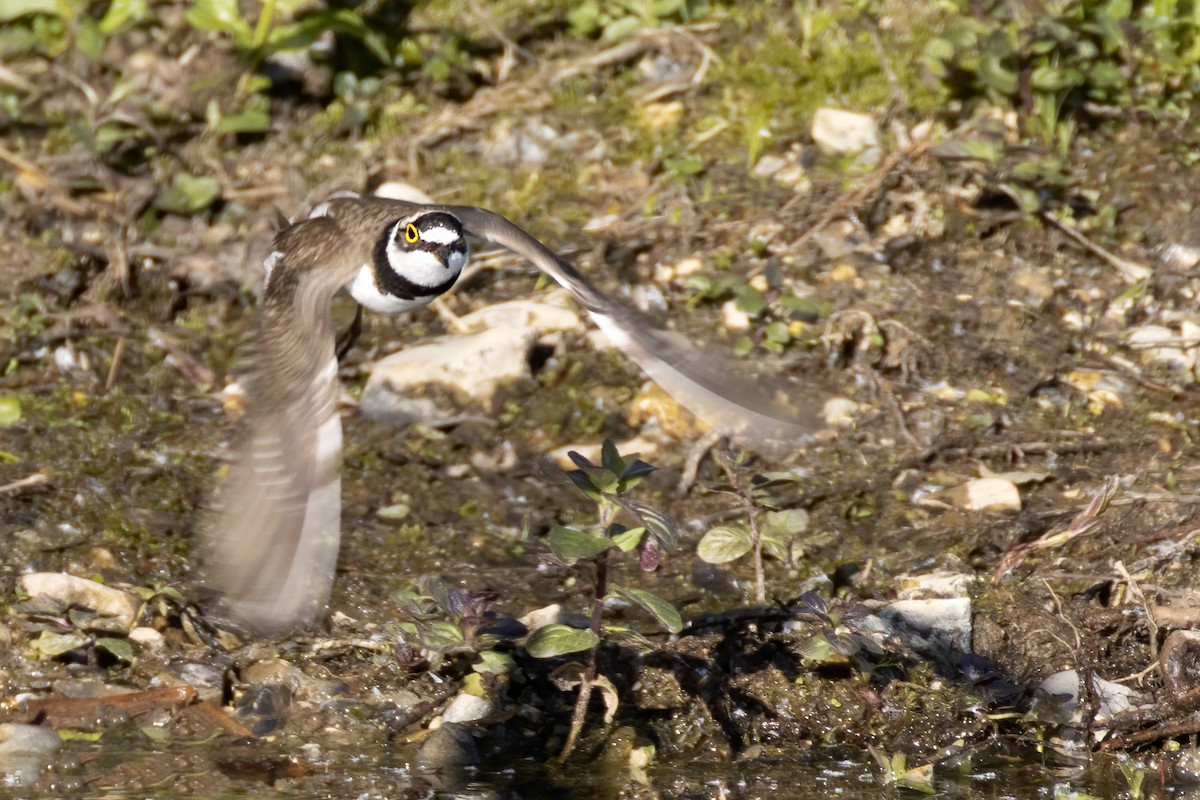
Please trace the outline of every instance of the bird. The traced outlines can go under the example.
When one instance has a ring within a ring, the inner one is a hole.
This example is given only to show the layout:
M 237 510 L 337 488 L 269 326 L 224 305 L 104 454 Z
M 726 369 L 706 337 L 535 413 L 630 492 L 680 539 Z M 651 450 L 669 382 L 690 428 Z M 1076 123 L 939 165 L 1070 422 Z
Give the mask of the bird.
M 724 434 L 759 447 L 804 445 L 819 434 L 823 423 L 812 405 L 798 409 L 758 390 L 725 360 L 660 327 L 651 317 L 600 291 L 577 269 L 529 233 L 496 212 L 471 206 L 424 203 L 343 193 L 320 203 L 308 217 L 279 229 L 268 257 L 260 312 L 243 384 L 246 412 L 227 478 L 219 489 L 205 536 L 208 584 L 222 596 L 225 610 L 243 628 L 270 635 L 313 625 L 325 609 L 332 587 L 340 537 L 340 476 L 342 430 L 338 409 L 337 338 L 330 310 L 335 296 L 344 289 L 363 307 L 382 314 L 405 313 L 424 306 L 453 287 L 469 258 L 469 237 L 497 245 L 526 259 L 569 292 L 608 339 L 685 407 Z

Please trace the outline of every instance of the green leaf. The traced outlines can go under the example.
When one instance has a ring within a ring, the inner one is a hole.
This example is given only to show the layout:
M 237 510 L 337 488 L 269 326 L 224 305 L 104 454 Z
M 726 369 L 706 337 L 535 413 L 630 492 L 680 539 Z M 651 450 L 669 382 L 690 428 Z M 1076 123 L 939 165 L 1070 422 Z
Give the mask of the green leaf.
M 42 658 L 53 658 L 84 646 L 91 640 L 87 635 L 79 632 L 74 632 L 63 634 L 54 633 L 50 631 L 42 631 L 39 637 L 31 642 L 30 649 L 35 656 Z
M 383 64 L 390 64 L 392 59 L 384 38 L 378 32 L 371 30 L 359 15 L 348 9 L 322 9 L 308 13 L 300 22 L 279 26 L 271 30 L 266 39 L 266 50 L 273 53 L 306 49 L 326 33 L 330 32 L 357 40 Z
M 790 555 L 791 543 L 796 536 L 808 528 L 808 515 L 803 509 L 791 509 L 789 510 L 767 512 L 764 516 L 762 528 L 760 532 L 763 550 L 773 557 L 781 561 L 787 561 Z
M 667 514 L 653 507 L 627 497 L 617 497 L 613 499 L 626 510 L 637 518 L 647 530 L 652 535 L 667 549 L 674 549 L 678 536 L 678 528 L 674 520 Z
M 220 134 L 259 133 L 270 130 L 269 100 L 259 95 L 251 95 L 238 113 L 231 115 L 223 115 L 217 106 L 215 100 L 210 103 L 207 115 L 209 125 Z
M 612 494 L 618 488 L 619 479 L 616 473 L 601 467 L 589 466 L 576 471 L 570 474 L 585 476 L 588 484 L 596 491 L 602 494 Z M 573 479 L 580 488 L 584 488 L 580 483 L 580 479 Z
M 133 662 L 133 648 L 127 640 L 110 637 L 102 637 L 95 640 L 95 646 L 106 651 L 118 659 L 127 663 Z
M 797 649 L 798 654 L 802 658 L 822 664 L 834 661 L 840 662 L 844 660 L 844 656 L 834 650 L 832 645 L 822 633 L 816 633 Z
M 462 647 L 465 643 L 465 638 L 460 628 L 454 623 L 447 621 L 434 621 L 425 626 L 421 631 L 420 640 L 421 644 L 428 649 L 443 652 L 452 650 Z
M 783 345 L 789 343 L 791 339 L 791 335 L 786 322 L 776 320 L 770 323 L 764 328 L 764 333 L 768 341 Z
M 620 475 L 624 469 L 624 463 L 614 443 L 611 438 L 606 437 L 603 441 L 601 448 L 601 464 L 605 469 L 610 471 L 615 474 Z
M 509 654 L 491 650 L 478 653 L 480 659 L 471 667 L 475 672 L 489 674 L 506 674 L 512 672 L 515 667 L 515 661 Z
M 737 339 L 734 344 L 734 351 L 736 355 L 743 356 L 748 354 L 754 349 L 754 340 L 747 336 L 742 336 Z
M 623 552 L 629 552 L 635 549 L 641 541 L 646 531 L 646 527 L 636 527 L 617 534 L 613 536 L 611 540 L 613 545 Z
M 253 36 L 249 23 L 240 14 L 237 0 L 195 0 L 192 6 L 185 14 L 186 21 L 197 29 L 228 34 L 232 37 L 234 45 L 240 50 L 249 50 L 253 44 Z
M 780 511 L 768 511 L 764 516 L 762 531 L 764 535 L 770 534 L 790 538 L 807 530 L 809 519 L 807 512 L 802 509 L 789 509 Z
M 641 21 L 638 17 L 630 15 L 613 21 L 605 26 L 602 34 L 603 38 L 609 41 L 614 41 L 625 37 L 639 30 L 643 26 Z
M 131 27 L 147 18 L 149 11 L 147 0 L 113 0 L 106 12 L 99 22 L 99 30 L 107 37 Z
M 630 479 L 643 477 L 657 470 L 658 468 L 646 462 L 635 458 L 632 463 L 628 463 L 620 474 L 620 479 L 623 483 Z
M 682 630 L 683 624 L 679 611 L 672 604 L 652 593 L 642 589 L 614 584 L 610 584 L 611 591 L 637 604 L 654 616 L 670 633 L 675 634 Z
M 20 421 L 22 417 L 22 409 L 19 399 L 12 397 L 0 397 L 0 427 L 8 427 L 13 425 Z
M 765 298 L 761 292 L 748 285 L 744 285 L 737 290 L 735 294 L 735 303 L 738 309 L 750 315 L 757 315 L 765 309 L 767 304 Z
M 215 178 L 204 176 L 195 176 L 181 172 L 175 174 L 170 184 L 162 188 L 153 204 L 161 210 L 181 214 L 193 213 L 207 208 L 220 195 L 220 186 Z
M 526 651 L 535 658 L 550 658 L 591 649 L 599 643 L 599 637 L 591 631 L 579 629 L 557 623 L 541 627 L 528 638 L 526 645 Z
M 750 533 L 744 528 L 737 528 L 725 526 L 720 526 L 709 530 L 701 539 L 697 548 L 697 556 L 709 564 L 721 564 L 733 561 L 743 556 L 751 550 L 752 544 Z
M 69 7 L 59 0 L 0 0 L 0 22 L 7 22 L 26 16 L 41 14 L 58 17 L 64 19 L 70 19 L 71 15 Z
M 579 559 L 587 559 L 592 558 L 609 549 L 613 546 L 612 540 L 604 537 L 596 536 L 572 529 L 560 526 L 554 526 L 547 535 L 547 543 L 554 555 L 565 562 L 572 563 Z

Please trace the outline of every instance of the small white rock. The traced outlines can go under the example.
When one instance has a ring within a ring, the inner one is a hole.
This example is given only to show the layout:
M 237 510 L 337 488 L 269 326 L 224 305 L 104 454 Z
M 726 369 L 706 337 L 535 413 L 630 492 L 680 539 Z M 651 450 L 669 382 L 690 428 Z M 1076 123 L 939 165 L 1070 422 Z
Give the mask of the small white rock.
M 753 168 L 752 173 L 755 177 L 764 178 L 769 178 L 773 176 L 785 167 L 789 163 L 786 159 L 778 156 L 770 155 L 766 155 L 759 159 L 758 163 Z
M 821 108 L 815 113 L 812 128 L 812 138 L 825 155 L 842 155 L 859 153 L 871 148 L 879 147 L 880 133 L 877 123 L 870 115 L 831 108 Z
M 90 609 L 101 615 L 92 621 L 89 626 L 91 630 L 127 633 L 133 626 L 141 607 L 141 600 L 126 592 L 86 579 L 64 573 L 31 573 L 20 577 L 19 582 L 26 593 L 33 597 L 44 595 L 65 608 L 74 607 Z
M 485 718 L 493 712 L 493 703 L 486 699 L 461 691 L 451 702 L 442 715 L 442 723 L 464 723 L 473 722 Z
M 936 498 L 964 510 L 1019 511 L 1022 506 L 1018 487 L 1010 481 L 998 478 L 977 478 L 939 493 Z
M 165 638 L 160 632 L 152 628 L 143 626 L 133 628 L 127 636 L 130 641 L 153 650 L 161 649 L 165 643 Z
M 902 600 L 891 603 L 879 611 L 879 617 L 898 628 L 897 632 L 914 646 L 926 648 L 931 645 L 957 649 L 961 653 L 969 653 L 972 633 L 972 608 L 970 598 Z
M 1140 353 L 1140 359 L 1143 364 L 1160 363 L 1190 372 L 1195 365 L 1195 347 L 1185 350 L 1181 345 L 1182 337 L 1171 329 L 1160 325 L 1145 325 L 1131 331 L 1128 337 L 1129 344 Z
M 968 596 L 976 580 L 974 575 L 962 573 L 936 572 L 923 575 L 899 576 L 899 599 L 960 598 Z
M 752 323 L 750 315 L 738 308 L 735 301 L 731 300 L 724 303 L 721 308 L 724 327 L 729 333 L 743 333 L 748 331 L 752 328 Z
M 855 416 L 860 406 L 853 400 L 843 397 L 834 397 L 824 403 L 821 413 L 826 425 L 833 427 L 840 427 L 853 425 Z

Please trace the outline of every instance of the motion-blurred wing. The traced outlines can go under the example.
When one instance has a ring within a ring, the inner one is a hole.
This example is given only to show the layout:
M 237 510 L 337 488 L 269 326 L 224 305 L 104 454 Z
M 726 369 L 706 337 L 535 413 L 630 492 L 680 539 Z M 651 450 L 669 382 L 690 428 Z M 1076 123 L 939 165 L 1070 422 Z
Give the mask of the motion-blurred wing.
M 822 428 L 819 407 L 798 408 L 777 390 L 770 390 L 725 358 L 692 345 L 684 336 L 663 330 L 647 316 L 600 292 L 578 271 L 525 231 L 498 214 L 477 208 L 452 206 L 447 209 L 457 215 L 471 234 L 522 255 L 572 294 L 591 316 L 610 341 L 635 361 L 651 378 L 689 410 L 721 432 L 752 445 L 771 448 L 808 441 Z
M 331 590 L 340 539 L 340 478 L 342 431 L 337 405 L 338 383 L 330 305 L 334 293 L 361 264 L 361 253 L 349 246 L 336 222 L 317 218 L 290 227 L 277 236 L 275 262 L 264 293 L 263 306 L 245 385 L 247 410 L 242 433 L 207 534 L 210 582 L 224 595 L 229 612 L 258 631 L 280 631 L 312 623 L 324 609 Z

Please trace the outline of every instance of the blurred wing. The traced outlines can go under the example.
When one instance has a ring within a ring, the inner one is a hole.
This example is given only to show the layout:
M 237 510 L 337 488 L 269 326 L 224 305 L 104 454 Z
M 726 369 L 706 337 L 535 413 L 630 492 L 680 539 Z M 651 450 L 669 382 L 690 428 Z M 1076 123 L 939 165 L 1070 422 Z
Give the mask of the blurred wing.
M 649 376 L 681 404 L 723 434 L 761 448 L 772 448 L 809 441 L 823 428 L 818 402 L 797 409 L 793 390 L 770 389 L 725 358 L 692 345 L 684 336 L 663 330 L 647 316 L 600 292 L 577 270 L 528 233 L 498 214 L 473 207 L 452 206 L 447 209 L 457 215 L 471 234 L 520 254 L 572 294 L 611 342 L 636 362 Z
M 209 580 L 224 596 L 229 612 L 257 631 L 276 632 L 314 623 L 328 601 L 334 575 L 340 535 L 340 478 L 342 431 L 337 405 L 339 387 L 329 306 L 342 273 L 353 274 L 360 256 L 340 244 L 340 231 L 331 220 L 304 222 L 282 233 L 276 243 L 278 255 L 266 291 L 249 372 L 246 378 L 247 414 L 230 473 L 220 492 L 208 532 Z M 314 233 L 302 246 L 289 247 L 289 233 L 304 226 Z

